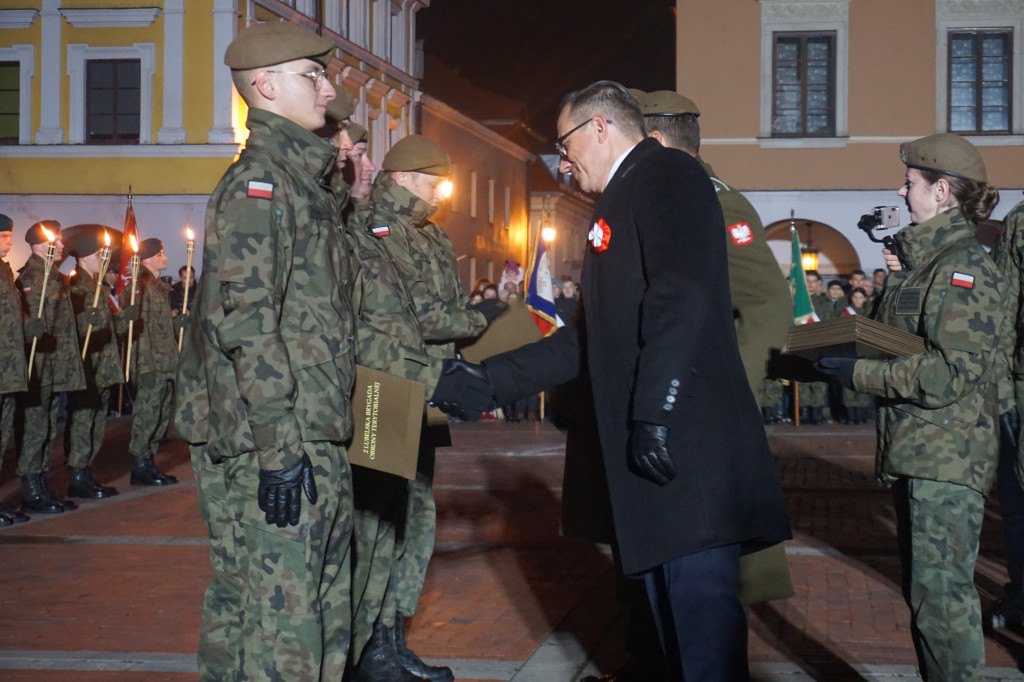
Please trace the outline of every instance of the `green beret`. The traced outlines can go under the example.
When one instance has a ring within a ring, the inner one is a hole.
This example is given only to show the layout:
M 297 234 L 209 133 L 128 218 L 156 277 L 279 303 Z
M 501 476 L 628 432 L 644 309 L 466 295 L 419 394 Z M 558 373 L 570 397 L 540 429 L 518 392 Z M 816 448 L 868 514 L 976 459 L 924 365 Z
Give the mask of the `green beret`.
M 368 141 L 368 132 L 366 128 L 355 122 L 349 124 L 347 132 L 352 143 L 355 144 Z
M 382 170 L 390 172 L 413 171 L 440 176 L 447 175 L 450 171 L 450 159 L 447 153 L 435 142 L 421 135 L 414 134 L 405 137 L 394 145 L 384 158 L 381 166 Z
M 966 139 L 958 135 L 950 133 L 939 133 L 901 144 L 900 152 L 901 160 L 909 167 L 929 171 L 978 182 L 987 182 L 987 175 L 983 160 L 977 149 Z
M 105 231 L 111 234 L 117 231 L 100 224 L 87 224 L 68 228 L 67 233 L 73 236 L 65 246 L 69 254 L 76 258 L 83 258 L 95 253 L 105 246 L 103 235 Z
M 143 240 L 139 246 L 139 256 L 141 260 L 144 260 L 152 257 L 158 254 L 163 248 L 163 244 L 161 240 L 157 238 L 148 238 L 150 239 Z
M 675 116 L 689 114 L 696 116 L 700 115 L 699 109 L 693 101 L 673 91 L 665 90 L 660 90 L 648 93 L 637 91 L 633 93 L 637 100 L 644 116 Z
M 354 111 L 354 97 L 345 87 L 332 83 L 336 96 L 328 103 L 326 111 L 326 117 L 328 122 L 340 123 L 350 118 Z
M 243 70 L 259 68 L 305 58 L 315 60 L 326 66 L 334 55 L 336 47 L 332 42 L 303 27 L 287 22 L 267 22 L 252 25 L 242 30 L 228 46 L 224 56 L 224 63 L 233 70 Z
M 48 241 L 47 237 L 43 231 L 44 227 L 54 234 L 56 239 L 60 237 L 61 227 L 60 222 L 53 220 L 45 220 L 36 223 L 30 227 L 25 236 L 25 239 L 28 244 L 33 245 L 44 243 Z
M 12 219 L 8 216 L 0 213 L 0 232 L 9 232 L 13 231 L 13 223 Z

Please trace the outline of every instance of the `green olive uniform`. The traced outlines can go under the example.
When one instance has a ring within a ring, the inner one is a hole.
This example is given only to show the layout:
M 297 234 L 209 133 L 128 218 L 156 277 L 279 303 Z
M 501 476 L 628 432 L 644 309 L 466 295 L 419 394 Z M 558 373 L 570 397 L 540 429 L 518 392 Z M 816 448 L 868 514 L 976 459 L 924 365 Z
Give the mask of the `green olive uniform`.
M 0 464 L 12 440 L 16 407 L 16 394 L 27 390 L 27 359 L 25 353 L 23 326 L 23 302 L 10 266 L 6 261 L 0 260 Z

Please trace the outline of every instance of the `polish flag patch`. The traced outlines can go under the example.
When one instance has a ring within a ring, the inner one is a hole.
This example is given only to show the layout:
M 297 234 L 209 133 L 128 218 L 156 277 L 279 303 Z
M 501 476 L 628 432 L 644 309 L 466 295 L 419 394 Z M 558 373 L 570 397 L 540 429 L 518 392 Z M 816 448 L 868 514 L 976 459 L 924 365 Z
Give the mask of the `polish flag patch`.
M 390 230 L 389 226 L 385 225 L 377 226 L 371 228 L 371 232 L 374 236 L 381 237 L 385 237 L 390 235 Z
M 732 225 L 728 229 L 729 233 L 734 243 L 739 246 L 750 244 L 753 240 L 753 235 L 752 230 L 748 223 L 743 222 Z
M 856 313 L 855 309 L 851 306 L 846 306 L 843 311 L 844 315 L 849 316 L 856 316 L 857 313 Z
M 951 284 L 962 288 L 973 289 L 975 278 L 973 275 L 958 272 L 954 272 L 951 279 Z
M 270 183 L 258 181 L 249 181 L 247 187 L 247 196 L 254 198 L 272 199 L 274 190 L 274 185 Z
M 29 286 L 25 286 L 27 287 L 23 287 L 23 293 L 31 293 L 33 289 Z

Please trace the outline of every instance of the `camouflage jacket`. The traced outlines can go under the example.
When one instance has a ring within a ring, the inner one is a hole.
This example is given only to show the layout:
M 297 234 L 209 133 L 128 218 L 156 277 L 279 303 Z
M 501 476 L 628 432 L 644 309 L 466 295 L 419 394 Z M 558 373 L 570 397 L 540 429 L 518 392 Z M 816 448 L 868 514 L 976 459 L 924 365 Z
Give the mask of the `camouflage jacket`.
M 362 365 L 426 384 L 427 395 L 431 395 L 440 375 L 440 360 L 432 358 L 427 354 L 417 315 L 405 283 L 383 242 L 391 238 L 389 231 L 372 230 L 377 223 L 370 221 L 373 207 L 360 200 L 356 200 L 355 215 L 346 236 L 354 263 L 353 307 L 356 323 L 356 362 Z
M 436 209 L 396 184 L 387 173 L 379 173 L 370 194 L 374 207 L 369 226 L 371 230 L 386 226 L 392 234 L 384 243 L 408 289 L 429 354 L 436 358 L 450 358 L 455 356 L 454 340 L 478 336 L 487 325 L 483 314 L 468 307 L 468 297 L 458 280 L 458 271 L 452 244 L 442 230 L 428 220 Z
M 85 389 L 85 378 L 81 360 L 74 312 L 71 305 L 67 278 L 53 265 L 48 280 L 43 315 L 48 332 L 37 341 L 31 381 L 39 381 L 41 386 L 51 386 L 53 391 L 74 391 Z M 44 276 L 44 260 L 33 253 L 20 271 L 17 281 L 25 302 L 27 315 L 37 315 Z M 31 346 L 31 341 L 27 339 L 27 346 Z
M 0 260 L 0 394 L 14 393 L 27 390 L 27 360 L 25 349 L 23 324 L 24 312 L 22 297 L 15 284 L 13 273 L 10 266 L 6 261 Z
M 124 375 L 117 343 L 115 320 L 109 301 L 110 287 L 103 282 L 98 307 L 105 321 L 100 327 L 93 327 L 89 337 L 89 347 L 83 362 L 87 386 L 91 388 L 103 388 L 123 383 Z M 70 295 L 79 334 L 79 348 L 84 341 L 88 328 L 85 311 L 91 307 L 95 291 L 96 279 L 80 268 L 70 281 Z
M 208 203 L 202 270 L 193 317 L 185 332 L 171 433 L 192 443 L 205 443 L 213 461 L 244 454 L 255 455 L 261 468 L 271 470 L 289 467 L 301 461 L 301 442 L 326 441 L 342 443 L 351 437 L 350 399 L 354 376 L 350 267 L 336 200 L 326 183 L 337 152 L 330 142 L 273 113 L 251 108 L 247 123 L 251 132 L 245 149 L 221 180 Z
M 739 348 L 742 360 L 752 390 L 757 395 L 767 374 L 767 365 L 772 349 L 780 350 L 785 342 L 792 316 L 793 302 L 786 280 L 782 276 L 778 263 L 767 244 L 762 223 L 755 209 L 743 195 L 719 179 L 712 168 L 698 157 L 701 164 L 713 183 L 725 220 L 729 283 Z
M 178 362 L 177 336 L 174 332 L 173 321 L 169 299 L 170 286 L 142 266 L 138 277 L 135 302 L 139 305 L 139 315 L 133 326 L 133 342 L 130 373 L 133 381 L 145 374 L 154 373 L 157 381 L 175 378 Z M 130 287 L 126 287 L 121 294 L 121 305 L 122 309 L 129 303 Z
M 1018 410 L 1024 408 L 1024 312 L 1022 290 L 1024 285 L 1024 201 L 1011 209 L 1004 219 L 1000 239 L 993 255 L 1008 288 L 1008 309 L 1010 313 L 1006 318 L 1001 336 L 1004 342 L 1001 353 L 1005 374 L 1009 381 L 1000 383 L 1000 411 L 1005 412 L 1018 406 Z
M 857 391 L 879 396 L 877 470 L 882 481 L 891 481 L 898 477 L 912 477 L 961 484 L 986 494 L 994 478 L 998 449 L 998 396 L 994 368 L 997 360 L 998 334 L 1005 313 L 1006 287 L 993 262 L 975 236 L 975 226 L 955 207 L 928 221 L 905 228 L 895 236 L 905 252 L 909 269 L 892 273 L 873 317 L 886 324 L 925 338 L 926 352 L 888 360 L 859 360 L 854 369 L 854 386 Z

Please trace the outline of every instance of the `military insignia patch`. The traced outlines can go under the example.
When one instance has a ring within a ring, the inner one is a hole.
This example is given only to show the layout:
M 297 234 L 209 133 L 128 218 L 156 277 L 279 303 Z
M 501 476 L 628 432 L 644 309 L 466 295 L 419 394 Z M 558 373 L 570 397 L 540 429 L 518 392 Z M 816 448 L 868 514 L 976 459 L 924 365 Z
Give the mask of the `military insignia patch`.
M 588 234 L 588 240 L 591 244 L 596 252 L 601 252 L 607 249 L 610 239 L 611 232 L 610 227 L 603 218 L 599 218 L 595 223 Z
M 951 284 L 962 288 L 973 289 L 975 277 L 972 275 L 958 272 L 954 272 L 951 279 Z
M 274 187 L 272 183 L 257 181 L 249 181 L 247 187 L 247 197 L 257 198 L 272 199 L 273 195 Z
M 377 226 L 371 228 L 371 232 L 374 236 L 381 237 L 385 237 L 390 235 L 390 231 L 389 226 L 385 225 Z
M 728 228 L 730 236 L 735 244 L 739 246 L 750 244 L 753 240 L 753 233 L 748 223 L 742 222 L 733 225 Z

